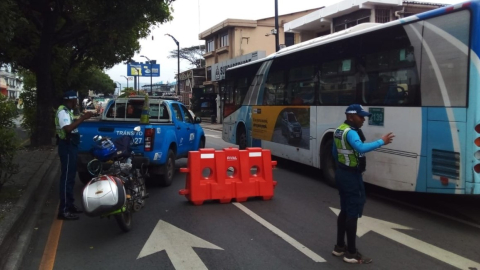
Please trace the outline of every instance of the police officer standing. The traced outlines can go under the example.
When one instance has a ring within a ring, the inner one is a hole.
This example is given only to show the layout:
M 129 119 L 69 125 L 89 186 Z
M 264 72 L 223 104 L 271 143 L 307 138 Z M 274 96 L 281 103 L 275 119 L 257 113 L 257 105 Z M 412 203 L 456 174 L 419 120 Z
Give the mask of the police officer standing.
M 58 219 L 71 220 L 76 220 L 80 217 L 76 214 L 83 212 L 73 204 L 74 200 L 73 191 L 75 181 L 78 149 L 78 145 L 80 141 L 80 135 L 77 128 L 83 121 L 89 119 L 92 115 L 91 111 L 86 113 L 74 121 L 73 111 L 77 105 L 77 95 L 75 91 L 67 91 L 63 97 L 64 103 L 60 105 L 56 113 L 55 122 L 56 128 L 56 132 L 58 136 L 58 151 L 61 163 L 60 194 L 60 203 L 58 215 Z
M 337 243 L 331 253 L 336 256 L 340 256 L 345 255 L 343 261 L 350 263 L 371 263 L 372 259 L 365 257 L 356 250 L 356 242 L 357 220 L 362 216 L 363 208 L 366 199 L 365 194 L 365 190 L 362 175 L 366 168 L 366 153 L 392 142 L 394 136 L 391 132 L 384 135 L 381 139 L 368 143 L 364 143 L 365 137 L 361 129 L 366 117 L 372 116 L 369 112 L 365 111 L 361 105 L 357 104 L 352 104 L 346 110 L 346 121 L 336 129 L 334 136 L 333 155 L 337 159 L 336 182 L 339 191 L 341 203 L 341 211 L 337 220 Z M 345 243 L 345 233 L 347 237 L 347 246 Z

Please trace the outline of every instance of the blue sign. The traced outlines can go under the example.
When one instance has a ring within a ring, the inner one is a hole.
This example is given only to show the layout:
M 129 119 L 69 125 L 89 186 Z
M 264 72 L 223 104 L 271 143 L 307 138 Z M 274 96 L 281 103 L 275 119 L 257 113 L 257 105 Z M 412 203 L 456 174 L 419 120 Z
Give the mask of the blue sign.
M 153 63 L 146 62 L 144 63 L 131 62 L 127 64 L 127 76 L 131 76 L 152 77 L 160 77 L 160 64 L 156 64 L 156 60 L 152 60 Z

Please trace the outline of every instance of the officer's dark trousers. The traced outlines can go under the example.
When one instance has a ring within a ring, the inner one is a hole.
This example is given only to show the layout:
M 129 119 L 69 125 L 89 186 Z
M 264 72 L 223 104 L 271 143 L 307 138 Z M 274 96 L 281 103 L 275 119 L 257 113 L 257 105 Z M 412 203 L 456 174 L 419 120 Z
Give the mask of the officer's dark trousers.
M 68 208 L 72 207 L 74 202 L 74 196 L 73 192 L 76 174 L 76 167 L 78 150 L 77 146 L 69 143 L 65 140 L 59 140 L 58 151 L 61 163 L 61 174 L 59 190 L 60 198 L 59 214 L 62 213 L 68 212 Z
M 345 233 L 347 237 L 348 252 L 352 253 L 356 253 L 356 235 L 358 218 L 362 216 L 363 208 L 365 201 L 365 191 L 362 174 L 359 172 L 350 171 L 338 168 L 336 172 L 336 183 L 339 191 L 341 203 L 341 211 L 337 219 L 337 245 L 341 247 L 345 246 Z

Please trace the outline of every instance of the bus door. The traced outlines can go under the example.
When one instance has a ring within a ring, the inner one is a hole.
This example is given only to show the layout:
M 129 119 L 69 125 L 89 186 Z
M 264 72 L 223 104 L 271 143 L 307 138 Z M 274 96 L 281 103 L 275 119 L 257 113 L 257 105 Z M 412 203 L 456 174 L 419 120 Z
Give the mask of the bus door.
M 426 166 L 427 180 L 426 187 L 428 192 L 451 193 L 463 193 L 465 186 L 466 164 L 470 164 L 466 159 L 466 131 L 468 80 L 468 51 L 470 35 L 470 13 L 468 9 L 425 20 L 423 24 L 422 46 L 421 51 L 421 84 L 422 106 L 428 107 L 423 110 L 427 113 L 427 162 Z
M 464 167 L 466 131 L 466 109 L 458 108 L 427 108 L 427 119 L 427 191 L 436 192 L 440 192 L 435 189 L 450 189 L 443 192 L 450 192 L 454 193 L 456 189 L 463 189 L 464 187 L 465 169 Z

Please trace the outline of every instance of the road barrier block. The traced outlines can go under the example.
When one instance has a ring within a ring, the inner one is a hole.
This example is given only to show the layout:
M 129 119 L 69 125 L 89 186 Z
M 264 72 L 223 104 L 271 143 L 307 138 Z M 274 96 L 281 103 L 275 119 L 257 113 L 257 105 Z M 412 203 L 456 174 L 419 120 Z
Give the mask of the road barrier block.
M 247 150 L 240 150 L 237 148 L 226 148 L 222 150 L 204 149 L 189 152 L 188 161 L 188 167 L 179 169 L 182 172 L 187 173 L 186 182 L 186 188 L 179 191 L 179 195 L 185 195 L 187 199 L 196 205 L 201 205 L 206 200 L 220 200 L 221 203 L 229 203 L 233 197 L 238 202 L 246 201 L 250 197 L 261 197 L 265 200 L 270 200 L 273 196 L 273 191 L 277 182 L 273 180 L 272 170 L 278 162 L 271 160 L 271 154 L 270 150 L 259 148 L 247 148 Z
M 219 199 L 222 203 L 226 203 L 230 202 L 231 198 L 225 196 L 225 178 L 220 176 L 217 166 L 215 149 L 211 148 L 206 149 L 201 149 L 198 151 L 190 151 L 188 157 L 188 168 L 180 168 L 180 172 L 187 173 L 186 182 L 186 188 L 179 191 L 179 195 L 185 195 L 187 199 L 195 205 L 201 205 L 206 200 Z
M 219 160 L 222 160 L 222 156 L 224 161 L 223 163 L 224 165 L 222 168 L 224 173 L 223 174 L 225 178 L 225 182 L 226 192 L 230 193 L 231 198 L 236 198 L 238 195 L 238 188 L 242 183 L 242 179 L 248 176 L 241 169 L 241 159 L 240 152 L 242 151 L 237 148 L 224 148 L 221 155 L 219 155 Z
M 247 148 L 242 154 L 242 161 L 246 161 L 242 165 L 246 174 L 248 172 L 248 176 L 243 182 L 242 193 L 237 195 L 237 201 L 243 201 L 243 197 L 261 197 L 265 200 L 270 200 L 274 194 L 274 188 L 278 182 L 273 181 L 273 175 L 272 170 L 278 162 L 271 160 L 271 154 L 270 150 L 254 147 L 256 148 Z

